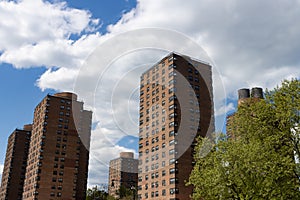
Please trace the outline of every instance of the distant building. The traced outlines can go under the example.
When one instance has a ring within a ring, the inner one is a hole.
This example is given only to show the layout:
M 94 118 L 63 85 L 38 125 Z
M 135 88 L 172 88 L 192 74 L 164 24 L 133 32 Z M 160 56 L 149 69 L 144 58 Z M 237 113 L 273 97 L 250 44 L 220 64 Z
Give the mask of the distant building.
M 119 196 L 118 192 L 121 186 L 122 186 L 128 189 L 137 190 L 137 182 L 138 177 L 137 173 L 138 169 L 138 159 L 134 159 L 134 154 L 131 152 L 121 152 L 119 158 L 110 161 L 109 168 L 109 186 L 108 191 L 109 195 L 113 196 L 117 198 L 119 197 Z
M 138 184 L 138 198 L 144 200 L 144 199 L 177 200 L 188 200 L 193 191 L 193 186 L 186 186 L 186 181 L 188 180 L 194 164 L 193 156 L 196 143 L 195 138 L 200 135 L 204 137 L 214 131 L 214 115 L 213 100 L 212 77 L 212 67 L 207 63 L 182 55 L 175 53 L 171 53 L 165 57 L 141 75 L 140 86 L 140 110 L 139 133 L 139 155 Z
M 22 199 L 25 200 L 54 200 L 58 199 L 73 200 L 82 200 L 86 198 L 90 138 L 91 130 L 91 124 L 92 112 L 83 109 L 83 102 L 77 101 L 77 95 L 66 92 L 48 95 L 37 105 L 35 109 L 29 150 Z
M 259 101 L 259 100 L 264 98 L 263 93 L 263 89 L 259 87 L 255 87 L 251 89 L 251 91 L 250 93 L 250 89 L 246 88 L 239 89 L 238 92 L 238 107 L 246 103 L 253 103 Z M 229 125 L 233 123 L 233 120 L 235 115 L 234 113 L 232 114 L 227 116 L 226 131 L 227 136 L 233 138 L 234 138 L 233 130 L 230 130 L 229 127 L 230 127 Z
M 21 200 L 22 198 L 23 187 L 25 176 L 26 165 L 30 139 L 31 131 L 31 125 L 25 125 L 23 129 L 17 129 L 9 136 L 8 141 L 4 166 L 0 191 L 0 200 Z

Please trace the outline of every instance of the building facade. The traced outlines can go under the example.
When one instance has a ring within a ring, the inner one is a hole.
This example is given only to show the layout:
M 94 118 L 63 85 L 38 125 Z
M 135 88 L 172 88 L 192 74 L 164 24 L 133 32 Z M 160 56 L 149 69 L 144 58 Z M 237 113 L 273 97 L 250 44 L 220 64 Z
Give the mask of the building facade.
M 31 125 L 25 125 L 23 129 L 17 129 L 9 136 L 4 165 L 4 169 L 3 169 L 1 186 L 0 191 L 0 200 L 22 200 L 23 187 L 25 175 L 26 165 L 31 133 Z
M 134 194 L 137 188 L 138 174 L 137 175 L 138 167 L 138 159 L 134 159 L 134 154 L 131 152 L 121 152 L 119 158 L 110 161 L 109 168 L 109 186 L 108 191 L 109 195 L 110 195 L 116 198 L 119 198 L 119 190 L 121 186 L 132 190 L 133 190 Z
M 91 129 L 91 124 L 92 112 L 83 109 L 83 102 L 77 101 L 77 95 L 66 92 L 48 95 L 37 105 L 35 109 L 28 155 L 26 171 L 22 199 L 27 200 L 52 200 L 56 199 L 73 200 L 80 200 L 85 199 L 87 183 L 89 152 L 89 148 Z
M 249 88 L 243 88 L 238 90 L 238 107 L 244 104 L 248 105 L 259 101 L 259 100 L 264 98 L 263 93 L 263 89 L 259 87 L 253 87 L 255 88 L 251 88 L 251 92 Z M 233 133 L 234 131 L 229 128 L 233 126 L 229 126 L 232 124 L 233 124 L 235 113 L 232 114 L 227 116 L 226 129 L 226 133 L 229 138 L 235 138 L 234 134 Z
M 175 53 L 171 53 L 141 75 L 140 90 L 140 110 L 139 133 L 139 157 L 138 180 L 138 199 L 184 200 L 190 199 L 193 190 L 192 186 L 187 187 L 185 184 L 188 179 L 194 164 L 193 160 L 194 148 L 196 144 L 196 138 L 200 135 L 204 137 L 208 135 L 214 131 L 213 93 L 212 86 L 212 70 L 209 64 L 189 57 Z

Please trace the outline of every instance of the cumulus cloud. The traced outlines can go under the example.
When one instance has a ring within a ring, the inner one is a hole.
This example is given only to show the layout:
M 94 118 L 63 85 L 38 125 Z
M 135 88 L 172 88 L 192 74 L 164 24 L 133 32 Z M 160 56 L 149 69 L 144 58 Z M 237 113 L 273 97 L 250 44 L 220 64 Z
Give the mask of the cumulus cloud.
M 10 63 L 16 67 L 21 68 L 41 66 L 51 67 L 55 66 L 60 67 L 68 67 L 70 68 L 79 67 L 84 59 L 97 43 L 100 36 L 99 33 L 95 33 L 99 25 L 99 19 L 93 19 L 91 13 L 85 10 L 70 8 L 64 2 L 52 3 L 40 0 L 25 0 L 21 1 L 0 1 L 0 18 L 6 20 L 1 20 L 0 25 L 0 53 L 0 62 Z M 79 38 L 72 41 L 71 36 Z
M 158 1 L 138 0 L 137 7 L 124 14 L 118 23 L 107 26 L 108 31 L 104 36 L 96 31 L 101 21 L 92 18 L 92 14 L 85 10 L 70 8 L 64 3 L 51 3 L 38 0 L 22 1 L 0 1 L 0 19 L 7 19 L 0 22 L 0 62 L 7 62 L 18 68 L 45 66 L 49 68 L 37 81 L 37 85 L 42 89 L 50 88 L 58 90 L 75 90 L 88 107 L 94 111 L 93 121 L 99 122 L 94 131 L 91 147 L 90 174 L 90 183 L 94 184 L 98 182 L 105 183 L 107 179 L 107 164 L 110 159 L 118 156 L 117 151 L 128 150 L 114 144 L 125 135 L 137 135 L 138 91 L 139 75 L 142 71 L 156 62 L 169 51 L 178 51 L 209 62 L 213 65 L 214 94 L 216 115 L 220 117 L 234 109 L 232 102 L 225 106 L 226 98 L 236 99 L 237 88 L 258 86 L 271 88 L 277 85 L 283 78 L 300 77 L 299 67 L 300 63 L 300 27 L 297 23 L 300 19 L 300 2 L 296 0 L 285 1 L 275 0 L 231 1 L 209 0 L 189 0 L 184 3 L 179 0 L 162 0 Z M 122 33 L 139 28 L 150 28 L 148 27 L 173 31 L 190 38 L 191 44 L 178 45 L 185 37 L 172 38 L 172 33 L 169 37 L 146 32 L 126 38 L 118 37 Z M 102 48 L 102 52 L 95 48 L 114 38 L 119 38 L 108 47 Z M 193 42 L 202 47 L 205 51 L 193 48 Z M 137 46 L 146 42 L 142 51 L 138 51 Z M 130 41 L 135 37 L 134 41 L 122 46 L 124 41 Z M 152 51 L 145 49 L 152 47 Z M 88 57 L 91 52 L 95 53 Z
M 2 180 L 2 174 L 4 166 L 3 164 L 0 164 L 0 180 Z
M 113 137 L 120 133 L 117 131 L 99 127 L 94 131 L 92 132 L 91 145 L 90 157 L 89 166 L 89 175 L 88 187 L 91 187 L 97 185 L 107 186 L 108 182 L 109 165 L 109 161 L 115 158 L 118 158 L 120 152 L 132 152 L 137 153 L 134 150 L 123 147 L 116 144 L 117 139 Z
M 229 104 L 223 106 L 219 108 L 217 108 L 219 109 L 215 111 L 215 116 L 217 117 L 223 115 L 227 113 L 235 110 L 234 104 L 233 103 L 229 103 Z
M 300 28 L 296 22 L 300 17 L 298 10 L 300 6 L 299 1 L 293 0 L 288 2 L 278 1 L 230 1 L 207 0 L 195 1 L 191 0 L 183 4 L 178 0 L 172 1 L 165 0 L 158 3 L 153 1 L 140 0 L 136 9 L 124 16 L 124 19 L 109 27 L 110 32 L 115 32 L 127 30 L 138 27 L 160 27 L 180 31 L 190 36 L 199 42 L 208 53 L 213 60 L 223 76 L 226 89 L 228 94 L 233 94 L 240 85 L 246 85 L 250 82 L 262 82 L 264 87 L 274 85 L 284 78 L 288 78 L 293 73 L 292 75 L 299 77 L 299 72 L 292 71 L 299 65 L 299 60 L 298 56 L 300 49 L 298 37 L 300 33 Z M 284 73 L 277 73 L 266 81 L 266 76 L 269 72 L 280 71 L 283 67 L 291 70 L 284 70 Z

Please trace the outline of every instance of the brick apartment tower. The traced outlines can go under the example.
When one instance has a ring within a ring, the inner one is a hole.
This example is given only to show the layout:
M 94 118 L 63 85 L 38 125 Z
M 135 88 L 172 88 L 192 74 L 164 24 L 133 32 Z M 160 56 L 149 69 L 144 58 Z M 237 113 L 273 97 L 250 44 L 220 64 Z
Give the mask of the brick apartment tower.
M 109 186 L 108 191 L 109 195 L 110 195 L 116 198 L 119 198 L 118 191 L 119 190 L 121 186 L 123 186 L 128 189 L 132 189 L 136 190 L 137 186 L 138 176 L 137 171 L 138 173 L 138 159 L 134 159 L 134 154 L 131 152 L 120 152 L 120 157 L 110 161 L 109 170 Z
M 264 98 L 263 93 L 263 89 L 259 87 L 255 87 L 251 89 L 251 91 L 250 93 L 250 89 L 246 88 L 239 89 L 238 92 L 238 107 L 242 105 L 243 104 L 251 104 L 256 102 Z M 226 128 L 226 132 L 227 136 L 231 138 L 235 138 L 235 136 L 233 134 L 233 132 L 229 127 L 230 124 L 233 124 L 235 113 L 232 114 L 227 116 Z
M 9 136 L 8 141 L 4 166 L 0 191 L 0 200 L 21 200 L 22 198 L 23 187 L 25 175 L 26 165 L 29 146 L 31 131 L 31 125 L 25 125 L 23 129 L 17 129 Z
M 92 112 L 83 109 L 83 102 L 77 101 L 77 95 L 66 92 L 48 95 L 35 107 L 29 151 L 28 155 L 23 195 L 23 200 L 52 200 L 56 199 L 71 200 L 81 200 L 85 199 L 87 184 L 89 153 L 89 146 L 90 140 Z
M 139 134 L 139 154 L 138 183 L 138 199 L 182 200 L 189 200 L 193 190 L 192 186 L 185 186 L 194 164 L 193 157 L 195 144 L 195 138 L 200 135 L 205 137 L 214 131 L 213 93 L 212 86 L 212 67 L 207 63 L 193 59 L 187 56 L 171 53 L 141 75 L 140 90 L 140 111 Z

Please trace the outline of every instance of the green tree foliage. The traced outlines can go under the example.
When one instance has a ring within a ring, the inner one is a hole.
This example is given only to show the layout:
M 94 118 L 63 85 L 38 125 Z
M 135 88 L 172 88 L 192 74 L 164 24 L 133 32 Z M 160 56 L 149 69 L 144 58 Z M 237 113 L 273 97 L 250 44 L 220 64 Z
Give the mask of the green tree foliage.
M 128 200 L 137 199 L 136 196 L 136 190 L 135 188 L 131 189 L 124 187 L 126 186 L 121 185 L 119 190 L 118 193 L 119 197 L 120 195 L 120 200 Z
M 198 153 L 195 155 L 196 163 L 189 180 L 189 185 L 194 185 L 194 190 L 193 199 L 202 199 L 206 200 L 215 199 L 239 199 L 243 200 L 254 199 L 300 199 L 299 163 L 300 131 L 299 125 L 300 105 L 300 84 L 299 80 L 292 80 L 290 81 L 284 81 L 281 86 L 266 92 L 265 99 L 259 100 L 255 99 L 251 99 L 239 106 L 238 110 L 234 115 L 228 128 L 232 137 L 227 137 L 221 134 L 212 141 L 207 138 L 199 138 L 199 144 L 196 149 Z M 202 158 L 200 153 L 207 144 L 211 144 L 211 150 L 209 154 Z
M 115 200 L 115 198 L 109 195 L 108 194 L 108 193 L 102 190 L 99 190 L 96 185 L 95 187 L 91 188 L 90 190 L 90 187 L 87 191 L 87 193 L 86 200 Z

